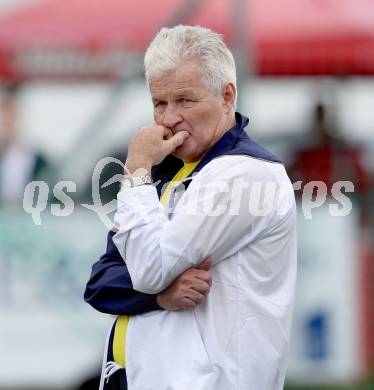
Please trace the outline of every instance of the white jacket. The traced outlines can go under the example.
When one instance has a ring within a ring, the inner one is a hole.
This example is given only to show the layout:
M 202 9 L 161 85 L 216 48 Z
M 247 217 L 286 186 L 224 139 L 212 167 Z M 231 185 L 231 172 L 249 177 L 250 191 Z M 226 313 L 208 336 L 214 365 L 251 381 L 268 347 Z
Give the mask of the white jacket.
M 211 255 L 213 260 L 211 271 L 213 282 L 207 299 L 193 310 L 179 311 L 155 311 L 130 317 L 126 340 L 128 390 L 283 390 L 296 274 L 296 241 L 294 192 L 283 165 L 245 156 L 216 157 L 195 176 L 187 191 L 177 198 L 169 216 L 159 202 L 156 190 L 153 186 L 146 185 L 124 190 L 118 194 L 118 209 L 114 218 L 120 229 L 113 239 L 121 255 L 125 259 L 135 290 L 150 293 L 160 292 L 185 270 L 200 263 L 206 256 Z

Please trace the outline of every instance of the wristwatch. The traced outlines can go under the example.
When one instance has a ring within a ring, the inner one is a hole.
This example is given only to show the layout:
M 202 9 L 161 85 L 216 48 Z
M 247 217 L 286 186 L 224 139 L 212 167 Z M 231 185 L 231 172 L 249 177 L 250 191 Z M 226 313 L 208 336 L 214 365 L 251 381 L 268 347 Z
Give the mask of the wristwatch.
M 122 181 L 121 187 L 121 191 L 125 189 L 134 187 L 153 183 L 151 176 L 147 175 L 142 175 L 140 176 L 125 176 L 125 177 Z

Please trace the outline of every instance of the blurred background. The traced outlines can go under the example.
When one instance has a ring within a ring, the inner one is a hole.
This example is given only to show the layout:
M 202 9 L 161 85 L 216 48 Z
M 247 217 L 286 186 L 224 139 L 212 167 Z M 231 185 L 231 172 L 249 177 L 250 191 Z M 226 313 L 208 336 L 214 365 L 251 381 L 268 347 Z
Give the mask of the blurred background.
M 124 162 L 128 140 L 141 126 L 152 123 L 152 107 L 143 76 L 142 57 L 149 41 L 160 28 L 181 23 L 207 26 L 223 34 L 237 61 L 239 89 L 238 110 L 250 118 L 248 134 L 283 159 L 293 182 L 298 203 L 298 280 L 287 377 L 287 389 L 374 389 L 374 253 L 373 249 L 374 105 L 374 1 L 368 0 L 0 0 L 0 389 L 96 389 L 107 330 L 112 319 L 95 311 L 83 302 L 83 292 L 92 265 L 105 250 L 106 235 L 118 184 L 106 181 L 122 169 L 114 161 L 105 166 L 99 179 L 91 179 L 94 168 L 103 157 L 115 157 Z M 99 215 L 91 205 L 102 206 L 91 193 L 99 191 L 102 204 L 108 204 Z M 338 181 L 351 182 L 353 186 L 334 187 Z M 33 187 L 27 184 L 36 180 L 45 182 Z

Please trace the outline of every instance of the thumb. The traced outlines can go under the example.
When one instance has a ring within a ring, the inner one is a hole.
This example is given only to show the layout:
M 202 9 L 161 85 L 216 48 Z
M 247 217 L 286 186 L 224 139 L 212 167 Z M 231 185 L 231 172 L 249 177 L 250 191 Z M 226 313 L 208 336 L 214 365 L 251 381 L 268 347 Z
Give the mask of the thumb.
M 165 141 L 165 143 L 170 151 L 174 151 L 178 146 L 182 145 L 184 141 L 188 138 L 189 134 L 187 131 L 180 131 L 173 135 L 172 137 Z
M 212 260 L 211 256 L 208 256 L 208 257 L 204 259 L 202 263 L 201 263 L 195 268 L 202 270 L 206 270 L 207 272 L 210 268 L 212 264 Z

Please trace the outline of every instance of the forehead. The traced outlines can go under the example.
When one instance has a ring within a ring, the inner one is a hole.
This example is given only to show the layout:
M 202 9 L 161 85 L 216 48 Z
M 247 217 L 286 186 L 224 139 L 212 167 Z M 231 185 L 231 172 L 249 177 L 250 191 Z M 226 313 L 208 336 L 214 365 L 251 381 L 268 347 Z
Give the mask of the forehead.
M 152 97 L 154 97 L 161 95 L 170 95 L 184 93 L 196 93 L 202 90 L 207 90 L 203 84 L 201 68 L 197 60 L 191 60 L 185 62 L 175 70 L 159 77 L 152 78 L 149 83 Z

